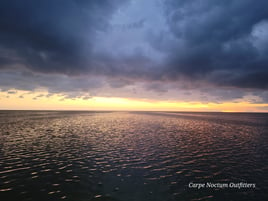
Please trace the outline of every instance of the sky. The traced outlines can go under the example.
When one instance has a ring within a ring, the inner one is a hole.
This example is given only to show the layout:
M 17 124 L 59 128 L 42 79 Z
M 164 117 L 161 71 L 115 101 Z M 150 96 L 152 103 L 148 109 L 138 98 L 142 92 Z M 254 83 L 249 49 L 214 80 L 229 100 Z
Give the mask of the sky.
M 145 0 L 52 0 L 40 1 L 32 0 L 0 0 L 0 109 L 97 110 L 146 110 L 181 111 L 215 111 L 238 112 L 268 112 L 268 0 Z

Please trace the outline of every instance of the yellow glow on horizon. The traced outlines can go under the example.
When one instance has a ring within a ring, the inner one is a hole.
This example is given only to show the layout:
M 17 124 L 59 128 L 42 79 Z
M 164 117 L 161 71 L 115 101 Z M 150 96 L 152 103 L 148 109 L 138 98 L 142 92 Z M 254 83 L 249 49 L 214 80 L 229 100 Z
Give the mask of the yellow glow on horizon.
M 0 109 L 23 110 L 133 110 L 156 111 L 211 111 L 234 112 L 268 112 L 268 104 L 266 103 L 259 104 L 251 103 L 243 101 L 237 102 L 211 103 L 191 102 L 159 101 L 131 99 L 124 98 L 110 97 L 94 97 L 89 99 L 77 98 L 73 99 L 67 98 L 60 94 L 51 96 L 46 96 L 49 94 L 46 92 L 38 91 L 29 93 L 25 91 L 18 91 L 18 90 L 14 93 L 0 92 Z

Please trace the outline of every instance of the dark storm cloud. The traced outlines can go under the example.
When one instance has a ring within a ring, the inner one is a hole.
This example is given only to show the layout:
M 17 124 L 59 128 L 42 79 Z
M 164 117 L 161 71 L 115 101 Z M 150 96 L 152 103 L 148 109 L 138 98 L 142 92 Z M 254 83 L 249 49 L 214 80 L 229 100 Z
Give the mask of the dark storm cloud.
M 0 8 L 0 87 L 7 90 L 11 88 L 31 91 L 37 88 L 47 88 L 49 93 L 72 92 L 88 92 L 92 90 L 102 89 L 105 84 L 118 91 L 126 86 L 143 86 L 147 92 L 165 93 L 173 89 L 205 89 L 209 85 L 210 94 L 219 97 L 231 97 L 235 98 L 243 96 L 243 88 L 266 90 L 268 85 L 268 0 L 262 0 L 207 0 L 171 0 L 155 1 L 149 1 L 97 0 L 49 0 L 45 1 L 27 0 L 1 0 Z M 216 87 L 226 89 L 228 93 L 224 95 L 221 90 L 216 91 Z
M 12 64 L 16 64 L 40 72 L 56 72 L 68 74 L 82 74 L 88 70 L 92 55 L 92 45 L 96 32 L 107 29 L 109 17 L 121 2 L 118 0 L 113 1 L 105 0 L 100 1 L 96 0 L 87 1 L 85 0 L 48 0 L 44 1 L 28 0 L 23 1 L 17 0 L 2 0 L 0 3 L 0 49 L 1 53 L 0 60 L 0 68 L 7 68 Z
M 204 80 L 221 86 L 232 86 L 246 88 L 257 88 L 268 89 L 268 61 L 267 57 L 268 53 L 267 48 L 268 42 L 267 38 L 268 34 L 268 1 L 264 0 L 257 1 L 251 0 L 228 0 L 224 1 L 206 0 L 166 0 L 166 13 L 168 25 L 175 39 L 172 47 L 165 47 L 165 43 L 158 48 L 170 51 L 168 62 L 169 67 L 165 69 L 164 75 L 171 79 L 177 79 L 182 76 L 192 79 Z M 154 43 L 165 40 L 165 35 L 159 35 L 155 39 Z M 266 48 L 260 47 L 265 45 Z

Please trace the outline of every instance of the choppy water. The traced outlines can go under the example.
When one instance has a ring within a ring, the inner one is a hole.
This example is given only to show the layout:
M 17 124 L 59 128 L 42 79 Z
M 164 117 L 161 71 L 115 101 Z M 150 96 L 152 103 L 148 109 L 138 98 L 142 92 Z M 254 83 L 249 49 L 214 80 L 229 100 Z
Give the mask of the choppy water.
M 268 200 L 268 114 L 183 113 L 137 112 L 74 112 L 0 111 L 0 201 L 22 201 L 27 200 L 40 201 L 44 200 L 101 201 L 153 201 L 194 200 L 254 200 L 263 201 Z M 209 188 L 197 189 L 189 188 L 189 182 L 198 183 L 204 183 L 208 182 L 217 183 L 236 183 L 240 182 L 257 184 L 255 188 Z

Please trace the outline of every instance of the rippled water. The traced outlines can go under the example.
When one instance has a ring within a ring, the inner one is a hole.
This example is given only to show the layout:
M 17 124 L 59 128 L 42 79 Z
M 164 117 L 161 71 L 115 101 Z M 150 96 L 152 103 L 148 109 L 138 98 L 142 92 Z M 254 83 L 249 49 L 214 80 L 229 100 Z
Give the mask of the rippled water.
M 42 200 L 105 201 L 162 201 L 185 200 L 253 200 L 263 201 L 268 200 L 268 143 L 268 114 L 182 113 L 142 112 L 61 112 L 29 111 L 0 111 L 0 199 L 4 201 Z M 256 184 L 256 188 L 207 188 L 199 189 L 189 188 L 189 182 L 200 183 L 210 182 L 215 183 L 243 182 Z

